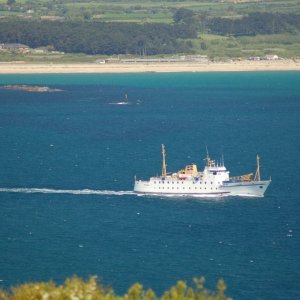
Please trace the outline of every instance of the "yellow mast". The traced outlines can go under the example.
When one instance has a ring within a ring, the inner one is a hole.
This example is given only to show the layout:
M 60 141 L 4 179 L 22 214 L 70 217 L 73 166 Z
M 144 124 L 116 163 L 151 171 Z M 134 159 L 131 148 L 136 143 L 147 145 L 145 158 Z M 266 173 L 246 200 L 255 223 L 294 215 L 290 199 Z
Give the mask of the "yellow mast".
M 162 144 L 162 175 L 164 178 L 167 174 L 166 169 L 166 165 L 165 156 L 166 158 L 165 148 L 164 144 Z
M 258 154 L 257 156 L 257 168 L 256 173 L 254 179 L 254 181 L 259 181 L 261 180 L 260 173 L 260 158 Z

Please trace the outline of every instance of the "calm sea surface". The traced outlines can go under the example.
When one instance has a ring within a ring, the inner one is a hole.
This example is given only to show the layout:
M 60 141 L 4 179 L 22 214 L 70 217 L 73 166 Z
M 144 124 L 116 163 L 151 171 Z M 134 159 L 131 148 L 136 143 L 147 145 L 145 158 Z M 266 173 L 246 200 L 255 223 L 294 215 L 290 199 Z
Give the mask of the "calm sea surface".
M 158 295 L 182 278 L 191 283 L 194 276 L 206 276 L 208 288 L 213 288 L 219 278 L 224 278 L 228 286 L 227 294 L 236 299 L 291 300 L 300 297 L 300 72 L 262 72 L 258 73 L 218 73 L 90 75 L 0 75 L 0 85 L 13 84 L 44 85 L 64 90 L 60 92 L 40 93 L 0 89 L 0 287 L 6 288 L 23 282 L 53 280 L 60 284 L 66 277 L 76 274 L 84 278 L 97 274 L 105 285 L 110 285 L 119 293 L 124 293 L 129 286 L 137 281 L 155 290 Z M 139 197 L 132 194 L 134 175 L 144 179 L 161 172 L 161 143 L 166 144 L 168 171 L 175 171 L 191 161 L 203 168 L 206 143 L 212 157 L 219 160 L 224 153 L 225 164 L 233 176 L 255 171 L 257 152 L 261 157 L 261 171 L 264 178 L 272 177 L 272 182 L 264 198 L 183 199 L 177 198 Z M 111 103 L 124 101 L 126 93 L 130 105 L 115 105 Z

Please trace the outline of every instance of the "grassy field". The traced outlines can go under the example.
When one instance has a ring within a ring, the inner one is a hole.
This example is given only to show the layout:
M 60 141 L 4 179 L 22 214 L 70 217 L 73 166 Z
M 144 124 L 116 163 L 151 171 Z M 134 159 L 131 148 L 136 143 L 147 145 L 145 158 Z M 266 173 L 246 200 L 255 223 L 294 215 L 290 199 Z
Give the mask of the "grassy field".
M 293 0 L 251 1 L 252 0 L 244 1 L 220 0 L 200 2 L 195 0 L 180 1 L 136 0 L 124 0 L 106 1 L 102 0 L 94 1 L 81 1 L 79 0 L 75 2 L 71 0 L 54 1 L 46 0 L 16 0 L 16 3 L 9 8 L 6 6 L 7 0 L 0 0 L 0 17 L 13 16 L 37 18 L 47 15 L 54 16 L 60 16 L 70 20 L 85 19 L 93 19 L 106 21 L 110 22 L 115 21 L 138 22 L 159 22 L 168 23 L 172 22 L 172 17 L 176 9 L 183 7 L 199 12 L 204 12 L 210 16 L 237 17 L 254 11 L 267 12 L 296 13 L 300 13 L 300 9 L 299 0 Z
M 300 53 L 300 34 L 288 34 L 266 35 L 236 37 L 238 38 L 204 34 L 200 36 L 205 42 L 207 46 L 207 50 L 204 51 L 198 48 L 198 52 L 201 54 L 208 54 L 212 58 L 248 58 L 251 56 L 264 56 L 268 54 L 275 54 L 281 57 L 286 58 L 299 57 Z

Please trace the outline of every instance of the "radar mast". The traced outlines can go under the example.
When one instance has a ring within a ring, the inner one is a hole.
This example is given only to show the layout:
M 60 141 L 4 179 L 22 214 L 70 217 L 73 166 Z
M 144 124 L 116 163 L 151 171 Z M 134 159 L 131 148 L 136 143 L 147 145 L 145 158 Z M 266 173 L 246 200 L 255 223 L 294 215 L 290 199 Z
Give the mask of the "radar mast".
M 165 146 L 166 145 L 162 144 L 162 175 L 164 178 L 167 174 L 166 167 L 166 162 L 165 158 L 166 158 Z

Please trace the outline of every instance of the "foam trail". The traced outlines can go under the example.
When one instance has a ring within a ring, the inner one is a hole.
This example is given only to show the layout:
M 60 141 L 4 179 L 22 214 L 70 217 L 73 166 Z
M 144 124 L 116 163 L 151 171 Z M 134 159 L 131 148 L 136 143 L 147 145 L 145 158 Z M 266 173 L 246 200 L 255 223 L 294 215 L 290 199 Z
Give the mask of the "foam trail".
M 121 191 L 103 190 L 81 189 L 82 190 L 64 189 L 59 189 L 39 188 L 0 188 L 0 192 L 7 193 L 28 193 L 26 194 L 33 193 L 55 194 L 63 194 L 84 195 L 115 195 L 119 196 L 126 195 L 137 195 L 132 191 Z

